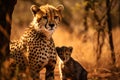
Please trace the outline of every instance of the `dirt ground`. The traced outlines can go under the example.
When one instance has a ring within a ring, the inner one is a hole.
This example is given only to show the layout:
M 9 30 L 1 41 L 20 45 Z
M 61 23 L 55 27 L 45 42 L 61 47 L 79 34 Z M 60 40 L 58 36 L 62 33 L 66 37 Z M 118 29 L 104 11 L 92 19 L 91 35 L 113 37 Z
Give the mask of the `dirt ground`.
M 88 80 L 120 80 L 120 72 L 115 72 L 117 71 L 113 72 L 111 72 L 107 71 L 109 72 L 103 71 L 101 72 L 94 72 L 88 73 Z M 55 70 L 55 80 L 60 80 L 60 76 L 58 68 L 57 69 L 58 65 Z M 46 80 L 44 79 L 45 73 L 45 69 L 43 69 L 40 74 L 41 78 L 41 80 Z

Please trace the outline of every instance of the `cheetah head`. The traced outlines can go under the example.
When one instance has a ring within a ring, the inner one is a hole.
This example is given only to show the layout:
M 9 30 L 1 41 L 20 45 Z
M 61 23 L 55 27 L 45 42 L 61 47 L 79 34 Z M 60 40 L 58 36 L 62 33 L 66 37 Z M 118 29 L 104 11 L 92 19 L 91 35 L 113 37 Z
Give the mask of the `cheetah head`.
M 42 31 L 50 33 L 53 33 L 56 28 L 56 26 L 60 23 L 62 16 L 62 14 L 61 13 L 64 8 L 63 5 L 59 5 L 58 7 L 55 7 L 51 5 L 46 4 L 48 5 L 43 5 L 39 7 L 35 5 L 33 5 L 31 6 L 31 10 L 33 14 L 33 20 L 32 24 L 34 28 L 38 31 Z
M 56 50 L 59 57 L 64 63 L 68 61 L 71 56 L 73 48 L 74 47 L 69 47 L 64 46 L 60 47 L 56 47 Z

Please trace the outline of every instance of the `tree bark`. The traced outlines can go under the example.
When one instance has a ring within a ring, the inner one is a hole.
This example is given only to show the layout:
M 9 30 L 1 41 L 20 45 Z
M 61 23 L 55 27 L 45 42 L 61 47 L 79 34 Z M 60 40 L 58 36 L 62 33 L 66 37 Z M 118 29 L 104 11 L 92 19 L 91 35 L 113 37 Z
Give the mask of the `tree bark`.
M 112 24 L 110 10 L 111 12 L 110 0 L 106 0 L 107 14 L 107 19 L 108 29 L 109 41 L 111 52 L 111 56 L 113 64 L 115 64 L 116 60 L 115 55 L 113 42 L 112 31 Z
M 0 0 L 0 80 L 4 80 L 2 79 L 7 80 L 5 78 L 7 75 L 7 73 L 5 77 L 5 75 L 3 75 L 3 71 L 6 71 L 2 69 L 4 69 L 3 66 L 4 61 L 6 60 L 9 55 L 9 44 L 11 31 L 11 27 L 12 15 L 14 9 L 15 3 L 16 5 L 17 0 Z

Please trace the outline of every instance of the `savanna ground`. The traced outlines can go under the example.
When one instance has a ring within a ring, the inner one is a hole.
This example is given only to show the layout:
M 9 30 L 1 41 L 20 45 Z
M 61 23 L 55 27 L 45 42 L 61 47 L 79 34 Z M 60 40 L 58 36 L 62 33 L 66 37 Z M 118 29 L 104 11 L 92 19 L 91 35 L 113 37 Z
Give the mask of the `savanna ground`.
M 72 17 L 74 17 L 74 18 L 71 24 L 69 25 L 72 26 L 72 30 L 71 32 L 70 27 L 63 24 L 59 25 L 57 29 L 53 35 L 53 38 L 56 46 L 64 46 L 62 45 L 69 46 L 73 46 L 73 50 L 72 57 L 76 60 L 89 72 L 88 76 L 88 80 L 120 80 L 120 35 L 119 37 L 120 31 L 120 25 L 115 25 L 115 27 L 112 32 L 113 34 L 113 40 L 115 51 L 116 62 L 115 65 L 118 68 L 114 69 L 113 70 L 112 63 L 110 54 L 111 52 L 109 46 L 108 40 L 108 36 L 106 33 L 105 36 L 104 45 L 102 49 L 101 57 L 98 63 L 97 61 L 96 63 L 96 52 L 95 53 L 96 43 L 96 39 L 95 34 L 96 36 L 96 30 L 93 28 L 89 28 L 87 32 L 82 32 L 83 28 L 83 25 L 79 24 L 82 23 L 82 19 L 81 16 L 84 13 L 80 12 L 78 12 L 82 14 L 74 14 L 76 13 L 75 12 L 74 10 L 73 13 Z M 22 34 L 23 33 L 25 28 L 28 27 L 28 26 L 32 19 L 32 15 L 29 9 L 31 5 L 32 4 L 25 1 L 25 2 L 21 0 L 18 0 L 17 4 L 15 7 L 15 9 L 13 15 L 12 29 L 11 34 L 11 40 L 15 39 L 19 39 Z M 59 75 L 58 64 L 56 65 L 55 74 L 55 80 L 60 80 Z M 44 77 L 45 69 L 41 71 L 41 75 L 40 75 L 42 80 L 44 80 Z M 77 20 L 81 20 L 77 22 L 76 18 L 81 18 Z M 73 3 L 69 3 L 70 6 Z M 96 64 L 97 63 L 97 67 L 96 69 Z M 66 0 L 66 4 L 68 4 L 67 2 Z M 79 6 L 78 4 L 75 5 Z M 91 24 L 88 25 L 92 26 Z M 65 19 L 65 14 L 64 17 Z M 77 1 L 79 0 L 75 0 Z M 78 15 L 76 16 L 74 15 Z M 76 23 L 74 23 L 75 21 Z

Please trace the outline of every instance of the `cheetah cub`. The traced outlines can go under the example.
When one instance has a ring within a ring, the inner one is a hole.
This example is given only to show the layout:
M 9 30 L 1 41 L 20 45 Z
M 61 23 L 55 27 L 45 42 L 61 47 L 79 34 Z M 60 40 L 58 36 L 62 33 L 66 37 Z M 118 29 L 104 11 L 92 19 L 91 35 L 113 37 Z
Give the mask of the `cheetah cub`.
M 60 59 L 59 66 L 60 76 L 61 80 L 87 80 L 87 71 L 76 61 L 71 57 L 72 52 L 73 48 L 71 47 L 67 47 L 64 46 L 60 47 L 56 47 L 56 50 L 58 55 Z

